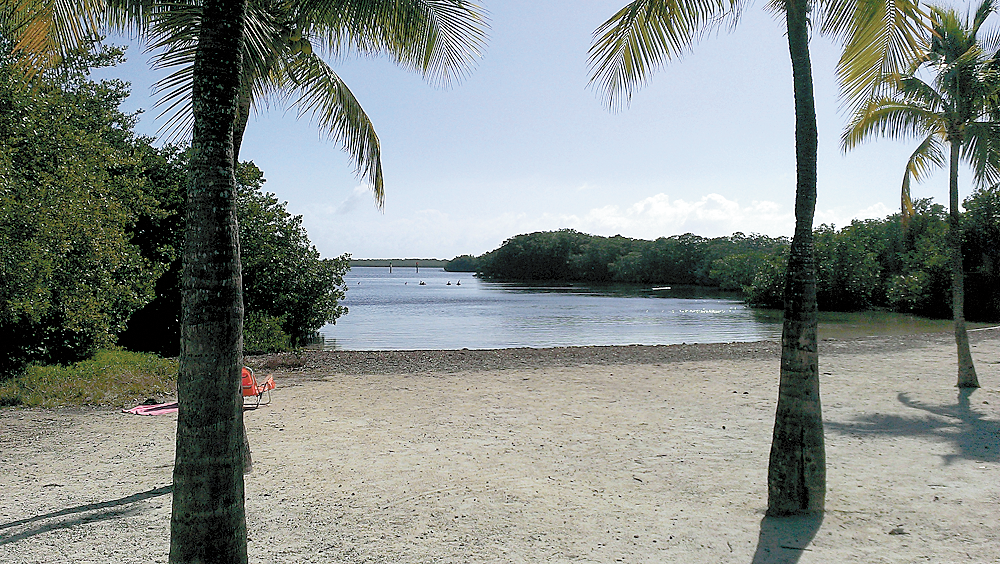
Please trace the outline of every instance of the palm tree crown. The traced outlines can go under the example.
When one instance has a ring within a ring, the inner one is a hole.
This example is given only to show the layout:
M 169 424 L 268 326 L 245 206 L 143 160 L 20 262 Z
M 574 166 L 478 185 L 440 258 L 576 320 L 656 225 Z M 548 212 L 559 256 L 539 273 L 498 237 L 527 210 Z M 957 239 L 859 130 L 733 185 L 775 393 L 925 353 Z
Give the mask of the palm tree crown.
M 905 71 L 886 78 L 883 94 L 874 97 L 856 111 L 842 138 L 843 148 L 848 150 L 876 136 L 920 139 L 919 144 L 906 164 L 901 191 L 901 211 L 905 220 L 913 216 L 910 189 L 912 180 L 921 181 L 934 169 L 948 164 L 946 144 L 958 144 L 961 157 L 972 168 L 976 185 L 989 185 L 1000 181 L 1000 115 L 997 101 L 1000 94 L 1000 66 L 996 58 L 999 37 L 991 33 L 985 41 L 978 39 L 981 26 L 994 9 L 992 0 L 985 0 L 978 8 L 972 18 L 962 18 L 952 9 L 931 8 L 932 33 L 922 43 L 922 50 Z
M 462 76 L 481 54 L 485 38 L 486 19 L 481 7 L 464 0 L 352 1 L 324 2 L 317 0 L 249 0 L 247 8 L 243 75 L 234 142 L 237 156 L 250 113 L 273 103 L 295 107 L 300 117 L 308 115 L 329 138 L 340 143 L 354 161 L 358 173 L 371 184 L 377 203 L 381 205 L 384 195 L 379 143 L 373 124 L 348 87 L 322 55 L 335 59 L 349 52 L 371 55 L 385 54 L 402 67 L 420 72 L 435 85 L 448 85 Z M 174 2 L 153 16 L 151 49 L 162 51 L 156 56 L 157 67 L 177 69 L 156 85 L 164 95 L 159 103 L 170 116 L 164 127 L 173 137 L 189 132 L 191 124 L 191 92 L 193 61 L 198 39 L 201 6 L 199 2 Z

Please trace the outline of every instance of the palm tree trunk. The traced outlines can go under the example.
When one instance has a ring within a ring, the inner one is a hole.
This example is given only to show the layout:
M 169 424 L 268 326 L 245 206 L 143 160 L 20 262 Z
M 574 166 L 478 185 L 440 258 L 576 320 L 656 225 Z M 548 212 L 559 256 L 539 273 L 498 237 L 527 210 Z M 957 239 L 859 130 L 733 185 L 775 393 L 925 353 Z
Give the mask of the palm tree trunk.
M 233 161 L 234 167 L 238 166 L 240 153 L 242 142 L 246 129 L 248 123 L 251 105 L 251 100 L 245 89 L 242 85 L 242 72 L 241 75 L 241 85 L 237 101 L 237 106 L 233 129 L 232 141 L 233 145 Z M 242 428 L 242 454 L 244 469 L 244 474 L 250 474 L 252 471 L 252 453 L 248 439 L 248 435 L 244 421 Z
M 238 165 L 242 142 L 248 122 L 251 108 L 251 99 L 242 88 L 238 100 L 236 119 L 234 125 L 233 141 L 234 151 L 234 163 Z
M 954 324 L 954 331 L 957 348 L 958 364 L 958 373 L 957 388 L 980 388 L 971 353 L 965 324 L 964 307 L 964 273 L 962 249 L 962 238 L 959 209 L 958 174 L 958 167 L 960 156 L 961 142 L 953 139 L 950 144 L 950 197 L 949 236 L 950 258 L 952 269 L 952 304 Z
M 242 447 L 242 400 L 240 386 L 243 311 L 242 287 L 235 202 L 235 185 L 232 137 L 240 75 L 240 58 L 245 4 L 243 0 L 205 0 L 194 70 L 192 101 L 194 115 L 191 172 L 186 205 L 180 371 L 178 379 L 179 414 L 177 428 L 169 562 L 247 563 Z
M 795 208 L 796 223 L 786 275 L 784 316 L 779 391 L 768 471 L 768 516 L 823 512 L 826 486 L 825 451 L 818 374 L 816 277 L 812 228 L 816 199 L 817 128 L 808 42 L 807 0 L 786 0 L 787 34 L 792 65 L 796 120 L 796 154 L 797 176 Z

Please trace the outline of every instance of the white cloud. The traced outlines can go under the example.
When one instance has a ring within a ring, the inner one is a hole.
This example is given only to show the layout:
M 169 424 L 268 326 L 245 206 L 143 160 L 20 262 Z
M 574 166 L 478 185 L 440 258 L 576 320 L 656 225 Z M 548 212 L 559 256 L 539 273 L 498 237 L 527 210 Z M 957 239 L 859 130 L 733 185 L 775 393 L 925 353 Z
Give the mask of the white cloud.
M 351 193 L 338 205 L 331 210 L 333 214 L 342 215 L 349 214 L 357 209 L 363 204 L 367 204 L 367 206 L 372 206 L 373 198 L 372 193 L 370 188 L 360 185 L 355 187 Z
M 838 229 L 849 225 L 853 219 L 883 219 L 890 215 L 897 212 L 898 210 L 888 208 L 884 203 L 879 202 L 866 208 L 851 213 L 845 212 L 843 208 L 839 208 L 830 210 L 816 210 L 814 225 L 817 226 L 824 224 L 835 225 Z
M 791 210 L 785 210 L 777 203 L 766 201 L 752 201 L 746 206 L 715 193 L 705 195 L 696 200 L 673 199 L 667 194 L 659 193 L 634 203 L 624 209 L 614 204 L 590 210 L 581 220 L 577 229 L 611 235 L 620 233 L 627 236 L 650 239 L 688 232 L 708 237 L 728 235 L 736 231 L 782 235 L 790 234 L 794 226 L 794 216 Z
M 650 239 L 689 232 L 706 237 L 726 236 L 738 231 L 776 236 L 790 236 L 794 228 L 794 213 L 790 206 L 764 200 L 752 200 L 746 204 L 715 193 L 688 200 L 659 193 L 623 206 L 609 205 L 594 207 L 579 214 L 546 212 L 502 211 L 466 214 L 426 208 L 409 210 L 394 208 L 381 213 L 372 211 L 370 191 L 359 186 L 341 205 L 305 210 L 305 221 L 310 237 L 325 257 L 348 252 L 359 258 L 387 258 L 398 257 L 449 258 L 466 253 L 478 255 L 496 248 L 505 240 L 519 234 L 568 228 L 591 234 L 609 236 L 619 234 L 628 237 Z M 895 211 L 879 203 L 853 213 L 840 208 L 817 211 L 815 224 L 830 223 L 842 227 L 855 218 L 883 218 Z M 368 209 L 370 213 L 347 213 L 353 208 Z

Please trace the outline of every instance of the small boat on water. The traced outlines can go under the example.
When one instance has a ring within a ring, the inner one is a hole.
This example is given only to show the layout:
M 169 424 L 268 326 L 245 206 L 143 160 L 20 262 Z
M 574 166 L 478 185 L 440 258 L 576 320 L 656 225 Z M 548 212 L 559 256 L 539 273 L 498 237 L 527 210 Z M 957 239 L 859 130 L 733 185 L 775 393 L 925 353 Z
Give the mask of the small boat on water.
M 662 286 L 660 287 L 653 287 L 652 290 L 654 291 L 669 290 L 672 288 L 669 286 Z

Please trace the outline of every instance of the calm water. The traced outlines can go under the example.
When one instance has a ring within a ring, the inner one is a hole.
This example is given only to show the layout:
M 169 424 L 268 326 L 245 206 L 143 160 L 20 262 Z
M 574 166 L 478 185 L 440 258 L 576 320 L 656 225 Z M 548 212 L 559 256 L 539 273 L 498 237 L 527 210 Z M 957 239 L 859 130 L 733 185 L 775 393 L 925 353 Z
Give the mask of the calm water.
M 734 295 L 705 295 L 703 290 L 680 288 L 661 290 L 638 286 L 533 285 L 487 282 L 472 277 L 471 273 L 449 273 L 439 269 L 394 268 L 354 267 L 345 278 L 349 287 L 345 304 L 351 313 L 321 330 L 325 348 L 350 350 L 475 349 L 593 345 L 664 344 L 751 341 L 781 338 L 781 312 L 750 310 Z M 878 314 L 835 314 L 821 319 L 821 337 L 946 330 L 951 323 L 922 320 L 911 316 Z

